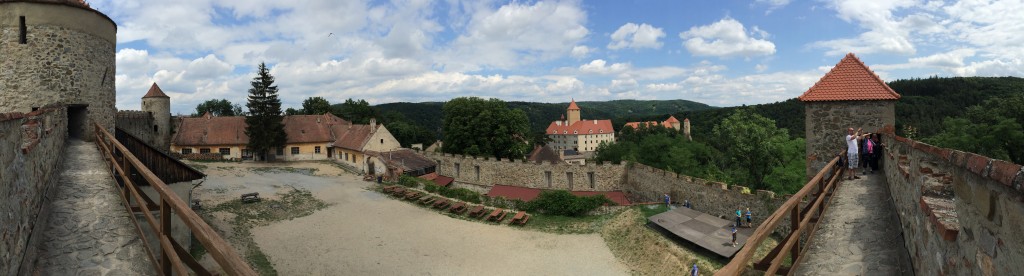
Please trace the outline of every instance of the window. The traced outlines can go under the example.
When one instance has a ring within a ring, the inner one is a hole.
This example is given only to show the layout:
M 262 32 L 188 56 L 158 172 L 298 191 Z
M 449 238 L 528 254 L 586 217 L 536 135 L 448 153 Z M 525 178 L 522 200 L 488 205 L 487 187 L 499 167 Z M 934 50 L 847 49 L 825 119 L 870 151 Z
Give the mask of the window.
M 383 144 L 384 143 L 384 139 L 380 139 L 380 143 Z
M 550 188 L 552 187 L 552 173 L 549 171 L 545 171 L 544 175 L 546 183 L 547 183 L 547 187 Z
M 320 154 L 321 152 L 321 147 L 319 146 L 315 146 L 314 151 L 316 154 Z
M 27 44 L 27 29 L 25 16 L 20 16 L 19 19 L 19 44 Z
M 181 154 L 190 154 L 192 153 L 192 149 L 190 148 L 182 148 L 181 150 Z
M 596 184 L 595 175 L 595 173 L 593 172 L 588 172 L 588 176 L 589 184 L 591 189 L 594 189 Z
M 201 155 L 202 154 L 210 153 L 211 151 L 211 149 L 209 148 L 201 148 L 200 151 Z
M 573 173 L 571 172 L 567 172 L 566 174 L 568 186 L 568 189 L 571 191 L 573 188 Z
M 291 154 L 294 155 L 298 154 L 300 153 L 299 148 L 300 147 L 291 147 Z
M 154 125 L 153 128 L 154 133 L 158 132 L 158 125 Z
M 277 149 L 276 155 L 284 155 L 284 148 L 282 147 L 278 148 Z
M 230 148 L 219 148 L 219 153 L 223 155 L 230 155 Z
M 460 177 L 460 163 L 455 163 L 454 167 L 455 169 L 455 173 L 456 177 Z
M 478 166 L 474 166 L 476 182 L 480 180 L 480 167 Z
M 349 161 L 349 156 L 347 152 L 345 153 L 344 154 L 344 159 L 345 161 Z

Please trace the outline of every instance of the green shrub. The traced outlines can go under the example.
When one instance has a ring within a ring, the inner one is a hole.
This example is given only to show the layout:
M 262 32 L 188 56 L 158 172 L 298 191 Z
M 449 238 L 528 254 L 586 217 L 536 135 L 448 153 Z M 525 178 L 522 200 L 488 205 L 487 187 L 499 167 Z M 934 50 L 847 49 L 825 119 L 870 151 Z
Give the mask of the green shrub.
M 407 187 L 414 188 L 418 187 L 419 183 L 415 177 L 413 177 L 405 175 L 401 175 L 398 182 L 399 184 Z
M 555 215 L 572 216 L 582 216 L 605 204 L 614 204 L 614 202 L 602 195 L 589 196 L 585 197 L 576 196 L 567 191 L 560 190 L 554 191 L 544 191 L 534 200 L 523 204 L 525 210 L 533 212 L 538 212 Z
M 428 192 L 433 193 L 437 193 L 438 191 L 441 187 L 431 183 L 425 183 L 424 185 L 424 189 Z

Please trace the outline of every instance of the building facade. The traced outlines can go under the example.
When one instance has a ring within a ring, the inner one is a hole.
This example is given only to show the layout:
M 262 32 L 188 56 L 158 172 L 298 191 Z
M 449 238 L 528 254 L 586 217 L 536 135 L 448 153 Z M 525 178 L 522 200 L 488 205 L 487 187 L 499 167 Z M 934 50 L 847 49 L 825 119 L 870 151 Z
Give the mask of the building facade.
M 615 136 L 611 120 L 581 120 L 580 109 L 573 99 L 567 110 L 567 115 L 561 119 L 553 122 L 548 126 L 545 132 L 548 137 L 552 140 L 551 145 L 554 150 L 559 151 L 571 150 L 582 153 L 595 151 L 601 143 L 615 143 Z

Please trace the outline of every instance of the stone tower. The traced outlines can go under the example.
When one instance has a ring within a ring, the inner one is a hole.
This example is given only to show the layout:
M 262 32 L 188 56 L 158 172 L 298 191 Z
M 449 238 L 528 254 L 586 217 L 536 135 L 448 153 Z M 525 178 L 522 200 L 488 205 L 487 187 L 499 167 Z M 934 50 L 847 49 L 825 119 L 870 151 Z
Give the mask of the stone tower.
M 81 0 L 0 0 L 0 69 L 0 112 L 28 112 L 48 104 L 68 104 L 68 136 L 92 140 L 93 132 L 92 124 L 97 123 L 109 131 L 113 132 L 116 100 L 114 80 L 115 68 L 116 23 Z
M 156 83 L 153 83 L 150 89 L 142 98 L 142 104 L 141 111 L 148 112 L 152 115 L 153 121 L 152 131 L 154 132 L 154 142 L 152 146 L 162 150 L 169 150 L 171 117 L 170 108 L 170 98 L 160 89 Z
M 683 128 L 684 134 L 689 141 L 692 141 L 690 124 L 690 120 L 688 118 L 684 118 L 683 124 Z
M 580 108 L 578 107 L 573 99 L 570 104 L 567 110 L 568 124 L 568 125 L 572 125 L 576 122 L 581 120 L 580 112 Z
M 845 154 L 847 145 L 844 141 L 848 128 L 862 128 L 864 132 L 879 132 L 895 124 L 895 102 L 901 97 L 854 55 L 850 52 L 836 66 L 803 94 L 799 98 L 805 105 L 807 177 L 811 178 L 831 160 L 840 153 Z

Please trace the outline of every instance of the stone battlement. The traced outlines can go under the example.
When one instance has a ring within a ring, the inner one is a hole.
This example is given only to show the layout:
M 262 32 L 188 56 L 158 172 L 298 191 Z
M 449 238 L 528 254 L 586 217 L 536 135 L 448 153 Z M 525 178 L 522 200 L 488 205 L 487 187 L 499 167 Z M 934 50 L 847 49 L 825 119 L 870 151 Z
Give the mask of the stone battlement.
M 1020 165 L 975 154 L 935 146 L 890 134 L 883 136 L 885 171 L 890 191 L 900 217 L 907 248 L 911 255 L 916 273 L 924 275 L 1009 275 L 1019 272 L 1020 260 L 1024 258 L 1024 249 L 1017 245 L 1024 244 L 1024 236 L 1018 235 L 1019 229 L 1024 229 L 1024 171 Z

